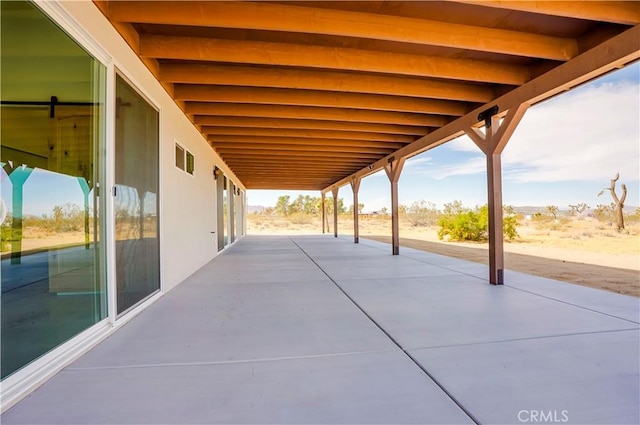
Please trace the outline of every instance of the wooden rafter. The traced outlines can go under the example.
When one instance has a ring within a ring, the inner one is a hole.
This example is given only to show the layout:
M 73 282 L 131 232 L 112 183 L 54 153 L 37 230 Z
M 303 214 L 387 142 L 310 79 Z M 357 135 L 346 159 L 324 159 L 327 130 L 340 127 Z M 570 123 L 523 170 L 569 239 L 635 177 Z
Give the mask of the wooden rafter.
M 404 125 L 369 123 L 349 123 L 342 121 L 335 121 L 295 119 L 288 119 L 284 118 L 280 119 L 257 117 L 237 117 L 215 116 L 198 115 L 194 117 L 194 122 L 199 125 L 206 126 L 231 127 L 239 128 L 284 129 L 328 130 L 371 133 L 414 135 L 424 135 L 429 132 L 428 127 L 424 127 Z
M 529 70 L 524 66 L 484 62 L 475 60 L 434 57 L 351 49 L 278 43 L 232 40 L 219 40 L 197 37 L 179 37 L 146 35 L 140 38 L 140 51 L 142 56 L 159 59 L 176 59 L 192 61 L 221 62 L 246 64 L 267 65 L 373 72 L 384 74 L 389 74 L 515 85 L 525 83 L 530 77 Z M 184 66 L 179 70 L 175 64 L 171 70 L 175 80 L 181 79 L 175 75 L 189 75 L 189 69 Z M 214 79 L 219 78 L 212 72 L 209 78 Z M 169 79 L 170 71 L 162 75 Z
M 227 104 L 208 102 L 190 102 L 185 105 L 185 112 L 189 114 L 242 117 L 256 117 L 323 120 L 334 121 L 340 121 L 348 123 L 378 123 L 404 125 L 438 127 L 442 126 L 449 122 L 449 117 L 430 114 L 364 110 L 341 108 L 305 107 L 297 106 L 246 104 Z
M 300 138 L 290 137 L 286 138 L 278 137 L 234 136 L 219 136 L 209 136 L 208 140 L 215 145 L 223 143 L 238 145 L 249 143 L 259 145 L 268 145 L 277 146 L 282 149 L 286 149 L 291 146 L 295 146 L 299 145 L 306 146 L 312 145 L 325 146 L 364 147 L 362 148 L 373 147 L 386 147 L 392 149 L 397 149 L 406 145 L 405 143 L 391 142 L 384 142 L 364 140 L 317 139 L 315 140 L 310 140 L 306 138 Z
M 636 25 L 640 23 L 640 8 L 637 2 L 627 1 L 515 1 L 496 1 L 466 0 L 468 1 L 454 0 L 458 2 L 466 3 L 488 7 L 535 13 L 554 16 L 569 17 L 580 19 L 599 21 L 621 24 Z
M 436 80 L 423 78 L 403 77 L 365 73 L 351 73 L 331 71 L 324 69 L 322 71 L 250 66 L 236 66 L 230 67 L 218 64 L 185 62 L 185 63 L 164 63 L 159 71 L 160 78 L 164 81 L 175 83 L 202 84 L 255 87 L 290 88 L 376 94 L 396 95 L 476 102 L 486 102 L 492 100 L 495 96 L 493 89 L 483 85 L 464 82 Z
M 465 114 L 469 108 L 465 103 L 445 100 L 423 99 L 409 97 L 352 93 L 348 94 L 322 91 L 286 89 L 258 88 L 242 88 L 222 86 L 176 84 L 174 88 L 174 97 L 179 100 L 188 101 L 202 101 L 228 103 L 252 103 L 257 104 L 344 108 L 387 111 L 460 116 Z
M 224 154 L 230 152 L 244 153 L 248 150 L 288 152 L 307 152 L 314 155 L 328 152 L 335 153 L 342 153 L 387 154 L 393 152 L 393 148 L 378 147 L 342 146 L 310 145 L 292 145 L 288 146 L 284 149 L 278 145 L 242 143 L 214 143 L 214 147 L 219 153 Z
M 350 131 L 328 130 L 306 129 L 258 128 L 215 127 L 209 126 L 202 126 L 201 131 L 213 137 L 216 135 L 234 135 L 245 136 L 268 137 L 280 137 L 307 138 L 312 143 L 314 139 L 353 140 L 366 140 L 371 141 L 408 143 L 413 142 L 416 138 L 412 136 L 381 133 L 373 133 Z
M 326 35 L 372 39 L 464 49 L 565 61 L 577 55 L 578 47 L 574 40 L 530 33 L 444 22 L 376 14 L 265 3 L 219 2 L 153 2 L 116 2 L 111 3 L 110 17 L 116 21 L 141 23 L 183 25 L 277 31 L 296 33 L 310 33 Z

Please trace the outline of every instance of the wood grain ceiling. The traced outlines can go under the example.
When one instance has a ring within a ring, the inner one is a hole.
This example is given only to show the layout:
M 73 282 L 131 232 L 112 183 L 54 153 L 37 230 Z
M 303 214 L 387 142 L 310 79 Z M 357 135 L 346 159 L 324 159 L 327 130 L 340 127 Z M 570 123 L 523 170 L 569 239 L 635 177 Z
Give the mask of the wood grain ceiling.
M 525 84 L 640 23 L 640 2 L 512 1 L 451 2 L 387 1 L 263 2 L 95 1 L 97 5 L 248 189 L 323 189 L 344 179 L 412 143 Z

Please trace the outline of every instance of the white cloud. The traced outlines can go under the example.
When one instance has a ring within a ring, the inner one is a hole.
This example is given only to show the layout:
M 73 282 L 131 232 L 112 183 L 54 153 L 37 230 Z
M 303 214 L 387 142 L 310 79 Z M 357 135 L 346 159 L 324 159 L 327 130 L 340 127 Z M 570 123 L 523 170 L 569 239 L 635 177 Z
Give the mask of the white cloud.
M 486 160 L 484 156 L 476 156 L 463 161 L 453 162 L 455 163 L 441 164 L 435 163 L 431 166 L 415 171 L 413 174 L 424 176 L 439 180 L 449 177 L 455 176 L 479 174 L 485 172 L 486 168 Z
M 463 135 L 455 139 L 454 139 L 446 144 L 447 147 L 454 151 L 465 152 L 474 152 L 476 153 L 481 152 L 474 142 L 466 135 Z
M 618 171 L 625 181 L 639 180 L 640 124 L 640 88 L 639 84 L 619 83 L 584 87 L 532 108 L 526 114 L 503 153 L 504 178 L 522 182 L 580 181 L 607 181 Z
M 526 114 L 503 153 L 503 177 L 518 182 L 594 181 L 607 181 L 619 172 L 624 181 L 638 180 L 640 172 L 639 158 L 640 150 L 640 88 L 639 84 L 619 83 L 586 86 L 531 108 Z M 473 153 L 479 155 L 451 163 L 440 163 L 431 159 L 413 173 L 438 179 L 454 176 L 479 174 L 485 172 L 485 161 L 478 147 L 465 135 L 449 142 L 441 148 L 462 154 Z
M 434 158 L 425 156 L 419 156 L 421 157 L 416 157 L 408 159 L 406 162 L 403 168 L 404 169 L 410 168 L 418 166 L 421 166 L 428 163 L 432 163 Z

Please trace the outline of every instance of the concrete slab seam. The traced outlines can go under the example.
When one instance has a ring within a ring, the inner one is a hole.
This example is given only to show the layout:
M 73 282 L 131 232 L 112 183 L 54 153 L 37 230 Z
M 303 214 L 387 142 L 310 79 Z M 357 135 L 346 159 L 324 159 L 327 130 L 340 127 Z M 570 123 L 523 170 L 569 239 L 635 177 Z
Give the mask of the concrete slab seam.
M 499 340 L 454 344 L 450 344 L 433 346 L 429 346 L 406 348 L 406 350 L 422 350 L 446 348 L 469 346 L 496 344 L 521 341 L 535 340 L 540 339 L 561 338 L 575 336 L 592 335 L 613 333 L 635 331 L 640 331 L 640 327 L 636 327 L 632 328 L 626 328 L 609 330 L 586 332 L 580 332 L 564 334 L 545 335 L 521 338 L 514 338 Z
M 626 321 L 633 324 L 640 325 L 640 320 L 636 322 L 632 320 L 624 318 L 607 313 L 597 310 L 565 301 L 552 297 L 533 292 L 528 290 L 505 284 L 504 286 L 514 290 L 516 290 L 551 300 L 589 311 L 613 318 Z
M 355 306 L 403 352 L 412 363 L 417 367 L 445 394 L 468 416 L 470 420 L 479 425 L 480 423 L 478 419 L 460 402 L 433 376 L 419 363 L 380 325 L 352 298 L 350 297 L 330 275 L 326 273 L 304 249 L 297 244 L 295 240 L 291 239 L 292 242 L 312 261 Z
M 241 364 L 260 363 L 276 361 L 283 361 L 305 359 L 325 358 L 336 357 L 354 356 L 366 354 L 372 354 L 401 351 L 400 350 L 391 349 L 387 350 L 375 350 L 347 352 L 300 356 L 274 357 L 268 358 L 248 359 L 219 361 L 203 362 L 192 362 L 144 364 L 130 365 L 99 366 L 91 367 L 67 367 L 64 371 L 81 371 L 104 370 L 129 369 L 159 368 L 166 367 L 188 367 L 225 365 L 234 364 Z

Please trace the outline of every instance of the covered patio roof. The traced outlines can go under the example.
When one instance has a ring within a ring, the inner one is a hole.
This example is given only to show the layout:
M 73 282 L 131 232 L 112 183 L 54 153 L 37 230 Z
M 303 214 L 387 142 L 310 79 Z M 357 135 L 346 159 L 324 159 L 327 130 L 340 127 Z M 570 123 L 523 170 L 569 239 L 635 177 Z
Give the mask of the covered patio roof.
M 305 189 L 326 191 L 346 184 L 400 160 L 437 146 L 480 125 L 479 113 L 497 107 L 489 114 L 500 116 L 522 105 L 531 105 L 640 58 L 640 3 L 634 2 L 404 1 L 259 2 L 95 1 L 97 5 L 248 189 Z

